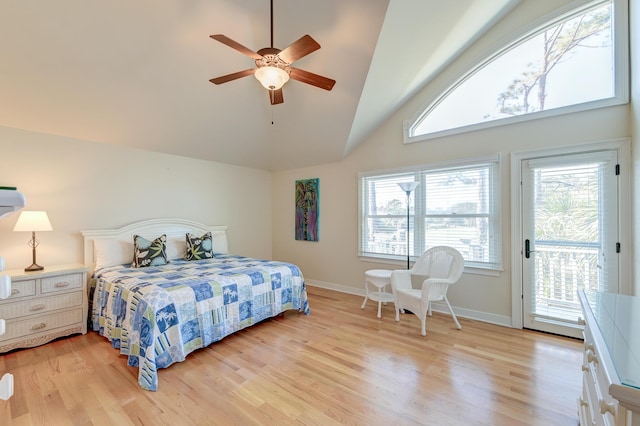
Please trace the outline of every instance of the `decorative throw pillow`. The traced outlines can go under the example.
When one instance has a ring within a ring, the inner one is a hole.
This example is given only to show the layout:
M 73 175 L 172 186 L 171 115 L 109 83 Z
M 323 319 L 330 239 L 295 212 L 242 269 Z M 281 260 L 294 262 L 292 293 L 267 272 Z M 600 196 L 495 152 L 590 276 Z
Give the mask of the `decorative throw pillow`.
M 186 254 L 185 258 L 187 261 L 213 258 L 213 244 L 211 232 L 207 232 L 199 238 L 189 233 L 186 234 Z
M 134 235 L 134 254 L 132 266 L 138 268 L 143 267 L 163 265 L 167 263 L 166 246 L 166 235 L 164 234 L 152 241 L 150 241 L 138 235 Z

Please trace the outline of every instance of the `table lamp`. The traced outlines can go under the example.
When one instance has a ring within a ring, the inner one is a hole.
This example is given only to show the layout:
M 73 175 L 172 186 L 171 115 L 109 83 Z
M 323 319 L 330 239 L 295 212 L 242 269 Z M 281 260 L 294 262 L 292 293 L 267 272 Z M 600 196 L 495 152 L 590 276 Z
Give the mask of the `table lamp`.
M 25 268 L 25 271 L 37 271 L 45 269 L 36 263 L 36 248 L 39 244 L 39 242 L 36 238 L 36 231 L 51 231 L 52 227 L 46 212 L 44 211 L 22 211 L 18 219 L 14 228 L 14 231 L 28 231 L 32 232 L 32 237 L 28 244 L 32 249 L 32 265 Z

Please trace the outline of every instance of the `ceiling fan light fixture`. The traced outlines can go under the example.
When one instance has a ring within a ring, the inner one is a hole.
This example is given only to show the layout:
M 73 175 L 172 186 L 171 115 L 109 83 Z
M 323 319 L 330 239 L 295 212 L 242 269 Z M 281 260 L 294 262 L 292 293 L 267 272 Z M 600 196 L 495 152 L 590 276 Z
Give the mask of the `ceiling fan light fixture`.
M 284 84 L 289 80 L 289 73 L 282 69 L 276 66 L 263 66 L 255 70 L 254 74 L 256 79 L 268 90 L 276 90 L 281 89 Z

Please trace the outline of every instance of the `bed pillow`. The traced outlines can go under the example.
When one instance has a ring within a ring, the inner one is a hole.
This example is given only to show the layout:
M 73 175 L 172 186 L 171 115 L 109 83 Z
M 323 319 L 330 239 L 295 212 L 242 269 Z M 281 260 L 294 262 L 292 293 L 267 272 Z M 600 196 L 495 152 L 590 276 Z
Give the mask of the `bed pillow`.
M 211 232 L 207 232 L 199 238 L 189 233 L 186 234 L 186 254 L 185 258 L 187 261 L 207 259 L 213 258 L 213 244 Z
M 157 266 L 167 264 L 166 245 L 166 235 L 164 234 L 159 237 L 151 241 L 148 240 L 138 235 L 134 235 L 134 253 L 132 267 L 141 268 L 139 267 Z
M 213 250 L 214 253 L 225 254 L 229 254 L 226 232 L 222 231 L 223 232 L 217 231 L 213 233 L 212 232 Z
M 110 239 L 97 239 L 93 241 L 94 249 L 94 253 L 95 269 L 117 265 L 130 264 L 134 253 L 134 245 L 129 241 Z
M 166 242 L 166 250 L 167 258 L 168 262 L 178 259 L 185 259 L 186 253 L 186 247 L 185 238 L 182 236 L 168 236 Z

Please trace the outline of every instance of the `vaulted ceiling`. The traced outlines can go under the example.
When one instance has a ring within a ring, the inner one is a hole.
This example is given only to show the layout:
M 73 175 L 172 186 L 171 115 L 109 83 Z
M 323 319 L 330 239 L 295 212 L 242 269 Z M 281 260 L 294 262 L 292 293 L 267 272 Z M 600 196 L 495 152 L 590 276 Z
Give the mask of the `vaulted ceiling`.
M 141 0 L 77 1 L 4 0 L 0 17 L 0 125 L 97 142 L 108 143 L 267 170 L 281 170 L 340 161 L 469 44 L 521 0 L 274 0 L 274 46 L 283 49 L 306 33 L 312 36 L 322 47 L 293 65 L 338 81 L 331 92 L 292 80 L 283 87 L 284 104 L 270 106 L 268 92 L 251 76 L 217 86 L 208 79 L 252 67 L 253 60 L 208 37 L 219 32 L 255 51 L 270 45 L 269 0 Z

